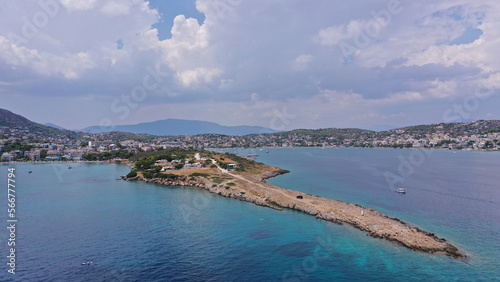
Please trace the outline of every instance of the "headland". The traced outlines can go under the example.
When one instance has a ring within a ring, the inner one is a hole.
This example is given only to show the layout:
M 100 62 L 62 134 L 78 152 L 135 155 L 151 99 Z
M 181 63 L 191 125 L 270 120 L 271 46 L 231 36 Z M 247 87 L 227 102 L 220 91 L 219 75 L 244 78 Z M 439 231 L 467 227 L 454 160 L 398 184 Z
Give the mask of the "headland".
M 457 259 L 466 259 L 465 255 L 454 246 L 445 240 L 402 221 L 396 218 L 391 218 L 373 209 L 367 208 L 354 204 L 325 198 L 283 188 L 266 183 L 265 179 L 287 173 L 288 171 L 250 160 L 231 154 L 210 153 L 205 152 L 182 155 L 182 161 L 186 162 L 186 168 L 181 168 L 177 160 L 177 170 L 171 165 L 176 163 L 175 156 L 183 154 L 178 152 L 171 157 L 160 156 L 154 157 L 150 156 L 134 164 L 132 172 L 122 178 L 126 180 L 135 180 L 169 186 L 182 186 L 193 187 L 206 190 L 219 195 L 252 203 L 257 205 L 279 210 L 286 208 L 303 212 L 312 215 L 317 218 L 339 224 L 347 224 L 366 232 L 369 236 L 386 239 L 416 251 L 444 254 Z M 193 157 L 187 161 L 189 156 Z M 161 158 L 165 158 L 162 163 Z

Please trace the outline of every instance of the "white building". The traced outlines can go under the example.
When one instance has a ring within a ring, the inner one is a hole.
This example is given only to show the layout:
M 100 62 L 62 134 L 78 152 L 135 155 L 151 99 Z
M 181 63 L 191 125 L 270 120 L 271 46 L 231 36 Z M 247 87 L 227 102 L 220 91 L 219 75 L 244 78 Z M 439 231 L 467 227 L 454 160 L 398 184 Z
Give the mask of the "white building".
M 12 154 L 8 153 L 3 153 L 1 157 L 1 160 L 4 161 L 12 161 L 14 160 L 14 156 Z

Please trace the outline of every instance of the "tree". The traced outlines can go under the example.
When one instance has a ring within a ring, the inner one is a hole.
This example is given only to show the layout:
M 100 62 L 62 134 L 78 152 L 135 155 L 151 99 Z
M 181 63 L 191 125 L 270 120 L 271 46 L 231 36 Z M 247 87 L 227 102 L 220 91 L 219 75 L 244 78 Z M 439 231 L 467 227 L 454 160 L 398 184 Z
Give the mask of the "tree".
M 493 146 L 493 145 L 492 141 L 487 141 L 484 146 L 483 148 L 485 149 L 488 148 L 492 148 Z
M 105 160 L 110 159 L 113 157 L 113 154 L 109 152 L 104 152 L 100 155 L 99 159 L 101 160 Z
M 98 156 L 95 154 L 85 154 L 81 157 L 85 160 L 91 161 L 95 161 L 98 160 Z
M 45 160 L 46 156 L 47 158 L 47 152 L 49 151 L 45 150 L 41 150 L 40 154 L 40 158 L 41 160 Z
M 184 164 L 180 163 L 178 164 L 176 164 L 175 167 L 177 169 L 182 169 L 184 166 Z
M 132 171 L 125 176 L 128 178 L 136 177 L 137 176 L 137 172 L 136 171 Z

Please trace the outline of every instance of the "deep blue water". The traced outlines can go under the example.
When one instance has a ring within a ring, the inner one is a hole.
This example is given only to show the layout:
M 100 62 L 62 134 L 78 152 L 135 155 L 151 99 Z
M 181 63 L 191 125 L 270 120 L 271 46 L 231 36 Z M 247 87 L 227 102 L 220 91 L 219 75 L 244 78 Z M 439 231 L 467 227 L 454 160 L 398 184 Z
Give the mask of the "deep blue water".
M 375 280 L 382 281 L 427 280 L 456 281 L 499 280 L 500 266 L 500 153 L 434 151 L 430 155 L 418 150 L 305 148 L 292 149 L 269 149 L 269 153 L 257 150 L 239 150 L 239 153 L 255 152 L 259 154 L 258 161 L 288 169 L 291 173 L 267 180 L 272 184 L 317 195 L 355 203 L 378 210 L 392 217 L 397 217 L 447 239 L 468 253 L 470 261 L 466 263 L 441 256 L 414 252 L 386 241 L 369 237 L 352 227 L 335 225 L 295 211 L 276 211 L 190 188 L 168 187 L 142 183 L 118 181 L 114 178 L 129 171 L 126 166 L 110 164 L 74 164 L 70 171 L 65 164 L 43 165 L 15 165 L 18 207 L 17 252 L 17 275 L 6 274 L 7 228 L 1 228 L 1 280 L 30 281 L 292 281 Z M 7 227 L 7 200 L 5 188 L 0 199 L 3 223 Z M 388 184 L 384 175 L 390 173 L 402 181 L 393 186 Z M 7 166 L 1 165 L 0 183 L 7 183 Z M 411 166 L 398 172 L 401 159 L 407 160 Z M 406 187 L 407 195 L 398 195 L 393 189 Z M 80 265 L 88 259 L 94 261 L 92 266 Z

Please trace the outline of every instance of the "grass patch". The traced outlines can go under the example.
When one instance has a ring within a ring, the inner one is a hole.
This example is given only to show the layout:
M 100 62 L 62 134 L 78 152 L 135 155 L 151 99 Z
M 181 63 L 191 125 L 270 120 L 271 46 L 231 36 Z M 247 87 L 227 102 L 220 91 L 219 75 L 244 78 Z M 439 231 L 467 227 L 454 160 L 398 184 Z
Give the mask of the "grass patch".
M 209 177 L 209 174 L 203 173 L 193 173 L 189 175 L 192 177 L 197 177 L 199 176 L 207 178 Z
M 237 185 L 236 184 L 231 182 L 226 184 L 226 185 L 230 187 Z
M 212 177 L 212 179 L 215 183 L 219 184 L 223 182 L 223 180 L 221 178 L 217 177 Z

